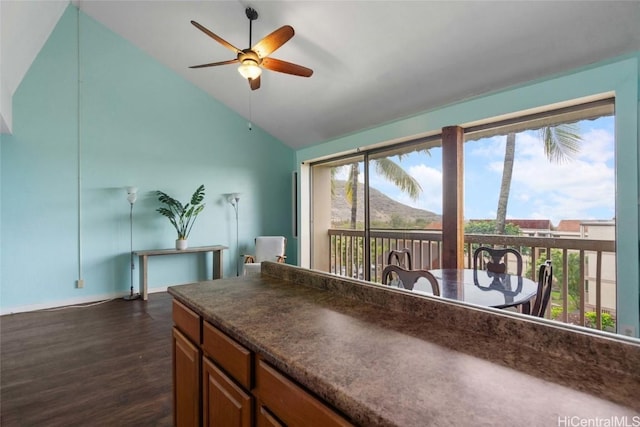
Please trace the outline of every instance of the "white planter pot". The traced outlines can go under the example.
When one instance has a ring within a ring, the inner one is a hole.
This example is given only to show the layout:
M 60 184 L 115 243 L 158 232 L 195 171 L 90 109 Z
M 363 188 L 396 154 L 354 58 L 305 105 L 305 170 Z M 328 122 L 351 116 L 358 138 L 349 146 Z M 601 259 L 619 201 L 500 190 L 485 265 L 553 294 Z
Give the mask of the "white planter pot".
M 176 249 L 179 250 L 183 250 L 187 249 L 188 245 L 188 243 L 187 239 L 177 239 L 176 242 Z

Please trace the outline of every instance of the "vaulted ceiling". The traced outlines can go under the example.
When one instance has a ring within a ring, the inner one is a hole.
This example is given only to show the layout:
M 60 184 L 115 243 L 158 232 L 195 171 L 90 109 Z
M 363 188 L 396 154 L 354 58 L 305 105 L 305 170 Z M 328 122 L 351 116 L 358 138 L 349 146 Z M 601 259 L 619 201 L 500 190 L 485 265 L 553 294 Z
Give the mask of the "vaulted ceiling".
M 307 146 L 474 96 L 569 70 L 640 49 L 640 1 L 260 1 L 119 1 L 81 0 L 73 2 L 85 13 L 120 35 L 233 110 L 295 149 Z M 47 2 L 2 0 L 0 6 L 2 17 L 2 42 L 1 59 L 3 92 L 12 94 L 68 2 L 52 1 Z M 236 58 L 232 52 L 190 24 L 193 19 L 240 49 L 249 47 L 249 21 L 245 15 L 246 6 L 254 7 L 260 16 L 253 23 L 253 43 L 283 25 L 294 26 L 295 36 L 270 56 L 314 69 L 313 77 L 305 78 L 269 71 L 262 73 L 262 88 L 253 92 L 237 72 L 237 64 L 190 70 L 190 65 L 221 61 Z M 2 117 L 6 118 L 7 104 L 2 101 Z

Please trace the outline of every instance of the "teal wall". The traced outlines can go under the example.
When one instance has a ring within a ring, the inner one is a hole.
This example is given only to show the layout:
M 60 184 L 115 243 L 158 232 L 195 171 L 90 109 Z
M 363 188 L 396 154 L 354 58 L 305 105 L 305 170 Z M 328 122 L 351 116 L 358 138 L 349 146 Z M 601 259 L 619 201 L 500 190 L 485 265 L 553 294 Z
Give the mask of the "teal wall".
M 0 146 L 1 198 L 1 260 L 0 309 L 5 313 L 125 295 L 130 287 L 129 250 L 129 206 L 125 186 L 138 186 L 140 195 L 134 206 L 134 249 L 172 248 L 176 235 L 168 221 L 154 210 L 159 206 L 153 191 L 162 190 L 186 202 L 200 183 L 206 186 L 206 208 L 198 218 L 189 240 L 190 246 L 217 244 L 229 246 L 223 257 L 225 276 L 236 275 L 236 217 L 224 194 L 241 192 L 239 217 L 240 253 L 250 252 L 255 235 L 280 233 L 291 239 L 291 178 L 295 154 L 293 150 L 255 126 L 249 132 L 244 119 L 115 34 L 70 5 L 24 78 L 13 99 L 13 135 L 3 135 Z M 211 264 L 201 254 L 151 258 L 149 282 L 150 289 L 201 279 Z M 293 243 L 287 255 L 290 263 L 297 262 Z M 75 280 L 84 278 L 85 288 L 75 289 Z M 137 259 L 133 289 L 138 290 Z M 78 19 L 80 31 L 78 56 Z M 78 92 L 78 71 L 81 82 Z
M 620 58 L 616 58 L 575 71 L 543 79 L 430 111 L 300 150 L 296 154 L 296 164 L 340 153 L 354 152 L 356 149 L 393 140 L 431 132 L 438 133 L 443 126 L 462 125 L 519 111 L 605 93 L 615 94 L 616 124 L 616 184 L 618 307 L 618 324 L 635 326 L 636 337 L 640 332 L 640 292 L 639 221 L 638 210 L 639 192 L 638 153 L 640 110 L 640 74 L 639 69 L 640 51 Z M 304 246 L 304 236 L 300 243 L 300 251 Z

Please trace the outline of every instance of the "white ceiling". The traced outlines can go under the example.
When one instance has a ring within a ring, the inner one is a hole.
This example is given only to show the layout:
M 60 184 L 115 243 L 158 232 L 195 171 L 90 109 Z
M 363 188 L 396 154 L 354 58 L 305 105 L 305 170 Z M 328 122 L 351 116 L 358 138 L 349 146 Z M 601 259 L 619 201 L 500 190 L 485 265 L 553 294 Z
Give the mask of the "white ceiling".
M 640 1 L 197 1 L 117 1 L 75 0 L 83 11 L 255 124 L 296 149 L 487 92 L 561 72 L 640 49 Z M 260 17 L 253 24 L 253 43 L 284 24 L 293 26 L 297 35 L 270 56 L 311 68 L 315 73 L 308 79 L 265 70 L 262 76 L 262 87 L 253 93 L 233 65 L 189 70 L 193 65 L 236 58 L 233 53 L 191 25 L 189 20 L 195 20 L 240 49 L 249 47 L 249 23 L 244 11 L 246 6 L 255 7 Z M 8 59 L 2 51 L 3 71 Z M 32 22 L 26 20 L 23 24 L 33 29 Z

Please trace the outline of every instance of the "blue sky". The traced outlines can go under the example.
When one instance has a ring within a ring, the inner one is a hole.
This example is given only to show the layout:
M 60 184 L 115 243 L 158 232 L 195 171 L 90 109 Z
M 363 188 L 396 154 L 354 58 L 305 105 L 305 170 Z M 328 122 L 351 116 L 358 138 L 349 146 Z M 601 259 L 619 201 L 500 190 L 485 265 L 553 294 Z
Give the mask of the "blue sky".
M 561 164 L 550 163 L 546 158 L 536 132 L 525 132 L 517 134 L 515 161 L 507 217 L 516 219 L 549 219 L 556 225 L 562 219 L 612 219 L 615 215 L 615 196 L 614 117 L 604 117 L 591 121 L 586 120 L 579 123 L 579 132 L 582 137 L 581 151 L 574 160 Z M 502 171 L 506 136 L 498 136 L 465 143 L 465 195 L 464 199 L 465 219 L 495 218 Z M 423 192 L 417 201 L 412 201 L 383 178 L 377 176 L 372 168 L 371 185 L 395 200 L 414 207 L 442 213 L 442 181 L 441 148 L 431 149 L 431 156 L 421 153 L 413 153 L 403 158 L 399 164 L 421 184 Z

